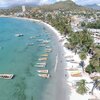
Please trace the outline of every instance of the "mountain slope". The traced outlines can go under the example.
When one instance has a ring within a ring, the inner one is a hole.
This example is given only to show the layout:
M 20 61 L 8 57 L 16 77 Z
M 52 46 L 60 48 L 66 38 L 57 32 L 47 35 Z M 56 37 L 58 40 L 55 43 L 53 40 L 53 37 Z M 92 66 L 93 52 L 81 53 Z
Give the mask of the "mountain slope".
M 85 10 L 91 10 L 91 9 L 80 6 L 76 4 L 72 1 L 71 0 L 67 0 L 65 1 L 61 1 L 54 4 L 49 5 L 45 5 L 38 7 L 41 9 L 47 11 L 49 11 L 61 9 L 74 11 Z
M 34 8 L 37 9 L 35 8 L 42 10 L 42 11 L 46 11 L 49 12 L 47 11 L 61 10 L 62 9 L 64 11 L 70 11 L 74 12 L 72 11 L 78 12 L 82 11 L 82 12 L 86 11 L 87 12 L 93 12 L 97 10 L 95 10 L 81 6 L 80 6 L 76 4 L 71 0 L 65 0 L 67 1 L 63 1 L 57 2 L 53 4 L 39 6 L 35 7 L 31 5 L 33 4 L 29 5 L 26 6 L 26 11 L 28 11 L 29 12 L 34 10 Z M 16 6 L 18 7 L 14 7 L 6 9 L 2 9 L 0 10 L 0 14 L 5 14 L 9 15 L 11 13 L 21 12 L 22 10 L 21 6 Z
M 86 5 L 86 7 L 91 8 L 98 10 L 100 10 L 100 6 L 96 4 L 91 4 L 93 5 Z

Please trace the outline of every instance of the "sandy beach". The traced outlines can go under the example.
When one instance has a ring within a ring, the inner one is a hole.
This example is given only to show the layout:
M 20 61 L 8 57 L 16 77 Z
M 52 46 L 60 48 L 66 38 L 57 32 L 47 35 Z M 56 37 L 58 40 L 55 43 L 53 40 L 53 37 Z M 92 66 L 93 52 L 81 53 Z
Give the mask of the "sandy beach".
M 50 28 L 55 34 L 56 37 L 57 37 L 57 40 L 56 43 L 58 43 L 56 48 L 59 48 L 59 50 L 58 50 L 58 64 L 57 64 L 57 69 L 56 69 L 58 72 L 56 74 L 58 78 L 57 83 L 59 81 L 60 82 L 62 81 L 62 88 L 60 83 L 60 86 L 59 86 L 59 84 L 56 86 L 57 88 L 56 89 L 57 91 L 62 91 L 62 92 L 60 92 L 60 96 L 59 96 L 59 92 L 57 93 L 58 96 L 57 97 L 55 100 L 75 100 L 75 99 L 78 100 L 78 99 L 81 99 L 81 100 L 96 99 L 97 97 L 99 97 L 100 92 L 99 94 L 97 94 L 97 96 L 94 95 L 91 95 L 88 93 L 84 95 L 81 95 L 76 92 L 75 87 L 73 87 L 73 81 L 75 83 L 75 81 L 78 81 L 82 79 L 85 79 L 87 82 L 92 82 L 92 81 L 87 73 L 83 73 L 82 68 L 79 68 L 79 64 L 81 60 L 78 54 L 76 54 L 70 50 L 69 50 L 68 49 L 64 47 L 64 43 L 66 43 L 67 41 L 65 37 L 61 36 L 60 32 L 50 25 L 46 23 L 41 21 L 39 22 L 47 26 L 48 28 Z M 66 71 L 64 71 L 65 68 L 72 68 L 73 67 L 73 68 L 77 68 L 78 70 L 81 73 L 82 76 L 81 77 L 73 77 L 71 76 L 71 72 L 66 70 Z M 83 61 L 85 62 L 85 68 L 89 64 L 89 59 L 91 58 L 89 56 L 87 56 L 87 59 Z M 69 57 L 68 56 L 72 56 L 70 57 L 72 59 L 74 60 L 74 63 L 73 62 L 68 62 L 66 61 L 66 57 L 65 56 Z M 86 86 L 89 88 L 89 92 L 92 89 L 92 84 Z M 59 42 L 59 40 L 63 40 L 62 42 Z M 61 87 L 61 88 L 58 88 L 58 87 Z M 66 94 L 65 96 L 64 94 Z M 67 75 L 67 77 L 66 76 Z M 70 92 L 68 93 L 68 92 Z M 36 20 L 37 21 L 37 20 Z M 71 57 L 72 57 L 72 58 Z M 57 79 L 57 78 L 56 78 Z M 63 79 L 62 78 L 63 78 Z M 61 80 L 62 79 L 62 80 Z M 99 91 L 98 91 L 99 92 Z M 47 99 L 46 100 L 47 100 Z
M 77 92 L 76 94 L 75 88 L 73 88 L 72 84 L 74 80 L 77 80 L 77 77 L 73 79 L 73 76 L 72 78 L 70 74 L 72 74 L 66 70 L 64 69 L 67 68 L 71 68 L 73 65 L 74 69 L 75 67 L 76 69 L 79 64 L 80 60 L 79 56 L 74 54 L 73 52 L 69 50 L 64 47 L 64 43 L 66 42 L 65 38 L 64 41 L 60 42 L 58 41 L 62 39 L 62 37 L 59 31 L 58 32 L 55 28 L 48 24 L 40 20 L 32 19 L 28 18 L 24 18 L 11 16 L 0 16 L 1 17 L 8 17 L 22 19 L 38 22 L 38 23 L 42 24 L 47 27 L 53 31 L 54 34 L 55 32 L 55 38 L 57 45 L 56 44 L 57 51 L 56 49 L 57 53 L 57 61 L 54 63 L 56 63 L 55 67 L 56 66 L 52 71 L 52 73 L 51 71 L 53 77 L 51 78 L 46 90 L 44 92 L 49 94 L 44 96 L 44 100 L 54 100 L 52 99 L 57 100 L 77 100 L 79 99 L 84 100 L 88 100 L 90 96 L 91 95 L 86 94 L 88 95 L 79 95 Z M 72 56 L 72 58 L 78 63 L 74 63 L 68 62 L 66 61 L 66 57 L 64 56 Z M 87 74 L 86 76 L 82 75 L 84 76 L 79 79 L 82 79 L 83 78 L 88 80 Z M 53 93 L 55 93 L 55 95 L 54 98 L 50 96 L 54 95 Z M 51 91 L 48 91 L 48 86 L 50 90 L 51 88 Z M 81 68 L 80 71 L 81 72 L 82 72 Z M 52 86 L 54 87 L 56 88 L 52 88 Z M 85 63 L 88 64 L 88 62 Z M 89 61 L 89 58 L 88 59 Z

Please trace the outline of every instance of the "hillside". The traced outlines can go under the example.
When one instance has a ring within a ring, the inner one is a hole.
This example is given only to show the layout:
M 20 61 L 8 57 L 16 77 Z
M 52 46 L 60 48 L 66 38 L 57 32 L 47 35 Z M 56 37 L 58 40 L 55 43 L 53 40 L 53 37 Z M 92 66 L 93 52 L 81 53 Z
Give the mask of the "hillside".
M 0 9 L 0 14 L 3 14 L 8 15 L 12 13 L 12 14 L 18 12 L 22 12 L 22 7 L 20 6 L 15 6 L 17 7 L 13 7 L 8 9 Z M 30 11 L 32 8 L 33 7 L 27 6 L 26 7 L 26 11 Z
M 91 4 L 93 5 L 86 5 L 86 7 L 91 8 L 98 10 L 100 10 L 100 6 L 96 4 Z
M 64 11 L 70 11 L 74 12 L 72 11 L 78 12 L 83 11 L 84 13 L 84 11 L 88 12 L 92 12 L 97 11 L 90 8 L 83 7 L 76 4 L 72 1 L 70 0 L 65 0 L 67 1 L 63 1 L 57 2 L 53 4 L 47 5 L 37 6 L 37 7 L 30 5 L 26 5 L 26 11 L 30 12 L 31 11 L 35 9 L 39 9 L 43 11 L 47 11 L 48 13 L 48 11 L 61 10 L 62 9 Z M 0 14 L 4 14 L 8 15 L 12 13 L 12 14 L 17 12 L 21 12 L 22 10 L 21 6 L 16 7 L 12 6 L 14 7 L 7 9 L 0 9 Z
M 80 6 L 74 3 L 74 2 L 70 0 L 65 0 L 67 1 L 61 1 L 54 4 L 49 5 L 45 5 L 38 7 L 41 9 L 45 11 L 51 11 L 61 9 L 72 11 L 85 11 L 83 10 L 88 11 L 94 10 L 92 9 Z

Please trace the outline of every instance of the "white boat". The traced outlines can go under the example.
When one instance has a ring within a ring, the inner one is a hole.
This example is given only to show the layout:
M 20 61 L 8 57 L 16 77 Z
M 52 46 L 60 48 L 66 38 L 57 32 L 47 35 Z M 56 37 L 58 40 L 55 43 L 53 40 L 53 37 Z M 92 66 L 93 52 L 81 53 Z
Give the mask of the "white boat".
M 51 76 L 48 74 L 39 74 L 37 75 L 43 78 L 49 78 Z
M 45 47 L 47 45 L 43 44 L 38 45 L 41 47 Z
M 41 57 L 48 57 L 48 54 L 42 54 Z
M 36 36 L 31 36 L 30 39 L 34 39 L 35 37 Z
M 15 34 L 16 37 L 21 37 L 25 35 L 22 34 Z
M 48 70 L 37 70 L 37 72 L 42 73 L 43 73 L 47 74 L 48 72 Z
M 46 65 L 46 62 L 41 62 L 43 63 L 37 63 L 37 65 Z
M 49 59 L 45 57 L 37 59 L 40 61 L 45 61 Z
M 44 39 L 43 44 L 47 44 L 51 41 L 48 40 L 45 40 Z
M 52 52 L 52 50 L 53 49 L 49 48 L 45 50 L 47 53 Z
M 33 43 L 28 43 L 27 46 L 33 46 L 35 44 Z
M 38 39 L 37 42 L 43 42 L 43 39 Z
M 0 78 L 9 79 L 11 79 L 15 76 L 12 74 L 0 74 Z
M 39 64 L 35 65 L 35 67 L 40 67 L 41 68 L 46 66 L 44 65 L 37 65 Z
M 50 46 L 46 46 L 46 48 L 50 48 Z

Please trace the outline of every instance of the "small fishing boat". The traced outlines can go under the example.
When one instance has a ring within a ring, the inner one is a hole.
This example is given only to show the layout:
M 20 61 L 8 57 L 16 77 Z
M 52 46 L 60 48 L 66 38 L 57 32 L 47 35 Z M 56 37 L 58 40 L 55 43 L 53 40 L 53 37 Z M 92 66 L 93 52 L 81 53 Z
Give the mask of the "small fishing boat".
M 27 46 L 33 46 L 35 44 L 33 43 L 28 43 Z
M 41 57 L 48 57 L 48 54 L 42 54 Z
M 43 42 L 43 39 L 38 39 L 37 42 Z
M 45 47 L 47 45 L 43 44 L 38 45 L 41 47 Z
M 35 65 L 35 67 L 39 67 L 40 68 L 45 67 L 45 65 L 37 65 L 39 64 Z
M 49 59 L 44 57 L 43 58 L 39 58 L 39 61 L 45 61 Z
M 47 44 L 51 41 L 48 40 L 45 40 L 44 39 L 43 44 Z
M 53 49 L 49 48 L 45 50 L 47 53 L 52 52 L 52 50 Z
M 46 46 L 46 48 L 50 48 L 50 46 Z
M 37 72 L 42 73 L 43 73 L 47 74 L 48 72 L 48 70 L 37 70 Z
M 36 36 L 31 36 L 30 39 L 34 39 L 35 37 Z
M 48 74 L 39 74 L 37 75 L 43 78 L 49 78 L 51 76 Z
M 7 79 L 11 79 L 15 76 L 12 74 L 0 74 L 0 78 Z
M 41 62 L 43 63 L 37 63 L 37 65 L 46 65 L 46 62 Z
M 21 37 L 25 35 L 22 34 L 15 34 L 16 37 Z

